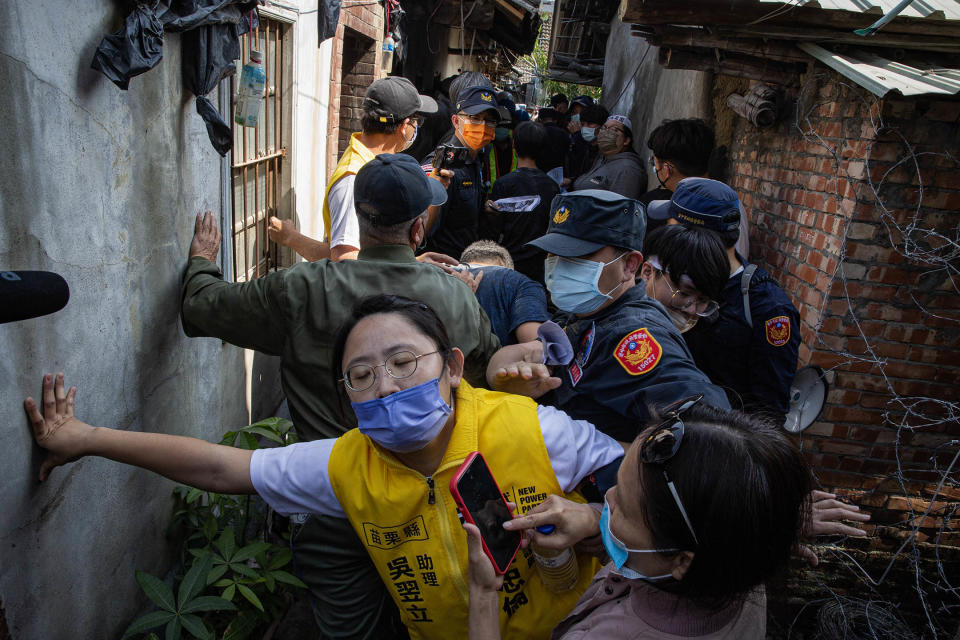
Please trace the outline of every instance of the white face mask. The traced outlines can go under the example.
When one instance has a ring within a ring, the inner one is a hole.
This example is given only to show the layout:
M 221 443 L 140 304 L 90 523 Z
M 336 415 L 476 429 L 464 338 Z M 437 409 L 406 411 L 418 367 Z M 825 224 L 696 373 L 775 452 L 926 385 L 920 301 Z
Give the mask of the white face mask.
M 410 148 L 416 139 L 418 134 L 418 127 L 412 123 L 407 126 L 413 127 L 414 132 L 412 136 L 408 141 L 405 134 L 404 137 L 405 143 L 402 149 L 405 150 Z
M 667 311 L 674 325 L 681 334 L 687 332 L 695 326 L 698 320 L 697 315 L 690 316 L 675 310 L 668 306 Z

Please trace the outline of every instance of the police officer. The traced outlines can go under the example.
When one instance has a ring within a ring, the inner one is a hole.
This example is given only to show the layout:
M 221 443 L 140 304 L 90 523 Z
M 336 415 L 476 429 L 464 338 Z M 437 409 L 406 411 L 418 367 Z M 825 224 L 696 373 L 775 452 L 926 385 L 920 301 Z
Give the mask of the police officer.
M 673 220 L 689 227 L 712 229 L 719 233 L 727 252 L 731 269 L 723 293 L 718 317 L 712 322 L 702 320 L 684 336 L 697 364 L 715 383 L 727 389 L 731 404 L 748 412 L 761 412 L 769 415 L 782 424 L 789 409 L 789 391 L 797 368 L 800 337 L 798 311 L 776 281 L 762 268 L 750 262 L 735 249 L 739 235 L 740 202 L 734 190 L 723 183 L 703 178 L 686 178 L 678 183 L 671 199 L 651 202 L 647 213 L 652 219 Z
M 459 92 L 455 106 L 456 112 L 451 118 L 454 129 L 440 144 L 466 150 L 464 159 L 444 168 L 453 172 L 448 190 L 448 198 L 431 230 L 427 245 L 428 250 L 452 256 L 459 256 L 468 245 L 479 239 L 479 221 L 489 186 L 486 182 L 486 154 L 481 151 L 494 140 L 497 125 L 500 121 L 500 114 L 495 96 L 491 89 L 479 86 L 471 86 Z M 442 161 L 431 152 L 424 161 L 438 167 Z
M 726 396 L 695 365 L 688 348 L 663 305 L 646 295 L 644 288 L 634 281 L 643 261 L 642 253 L 645 225 L 644 209 L 637 201 L 608 191 L 587 190 L 559 195 L 553 200 L 551 220 L 546 234 L 530 243 L 549 253 L 546 263 L 546 283 L 552 300 L 562 313 L 554 320 L 563 326 L 576 354 L 567 365 L 553 370 L 557 382 L 525 385 L 517 379 L 526 374 L 510 362 L 529 358 L 521 345 L 509 346 L 496 355 L 488 369 L 488 382 L 503 390 L 540 392 L 557 385 L 552 397 L 540 401 L 551 402 L 575 418 L 591 421 L 600 430 L 623 442 L 632 441 L 649 417 L 649 406 L 661 406 L 697 393 L 704 393 L 706 401 L 718 407 L 729 408 Z M 722 260 L 722 250 L 718 242 L 716 250 Z

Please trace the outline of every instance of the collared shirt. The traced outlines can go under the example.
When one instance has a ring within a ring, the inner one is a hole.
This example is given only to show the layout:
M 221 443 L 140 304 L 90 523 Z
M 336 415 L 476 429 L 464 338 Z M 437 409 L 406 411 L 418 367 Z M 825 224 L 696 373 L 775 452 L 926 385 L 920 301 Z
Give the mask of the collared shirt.
M 629 289 L 609 306 L 590 316 L 582 317 L 566 314 L 555 319 L 565 330 L 575 352 L 574 360 L 565 368 L 556 373 L 563 383 L 554 392 L 554 404 L 575 418 L 589 421 L 602 431 L 621 441 L 632 441 L 644 426 L 650 415 L 648 407 L 665 405 L 698 393 L 704 393 L 706 402 L 720 408 L 730 408 L 723 390 L 711 383 L 707 376 L 697 368 L 686 344 L 661 303 L 647 296 L 643 286 L 638 284 Z
M 752 328 L 745 318 L 740 272 L 732 276 L 725 285 L 718 317 L 713 323 L 702 320 L 684 336 L 697 364 L 715 383 L 731 390 L 731 404 L 748 412 L 764 412 L 782 422 L 789 408 L 789 391 L 797 369 L 800 337 L 799 313 L 786 294 L 764 269 L 758 267 L 753 275 L 749 292 Z M 750 264 L 738 253 L 738 259 L 746 266 Z
M 434 267 L 417 262 L 410 247 L 402 245 L 380 245 L 361 249 L 357 260 L 305 262 L 246 283 L 224 283 L 219 267 L 204 258 L 191 258 L 183 278 L 181 315 L 185 333 L 190 337 L 215 336 L 238 346 L 281 357 L 282 383 L 298 433 L 305 440 L 338 436 L 357 424 L 351 410 L 341 411 L 339 384 L 334 379 L 333 349 L 338 330 L 348 318 L 356 301 L 379 293 L 393 293 L 420 300 L 431 306 L 443 321 L 454 345 L 460 348 L 466 356 L 465 376 L 471 383 L 484 384 L 487 361 L 500 346 L 487 318 L 468 285 Z
M 698 607 L 688 599 L 668 593 L 645 581 L 625 579 L 617 573 L 611 563 L 598 573 L 569 616 L 558 625 L 551 636 L 552 640 L 584 640 L 588 638 L 602 638 L 606 640 L 674 640 L 694 638 L 705 640 L 761 640 L 765 637 L 766 621 L 766 598 L 763 586 L 749 594 L 743 603 L 734 603 L 718 611 Z

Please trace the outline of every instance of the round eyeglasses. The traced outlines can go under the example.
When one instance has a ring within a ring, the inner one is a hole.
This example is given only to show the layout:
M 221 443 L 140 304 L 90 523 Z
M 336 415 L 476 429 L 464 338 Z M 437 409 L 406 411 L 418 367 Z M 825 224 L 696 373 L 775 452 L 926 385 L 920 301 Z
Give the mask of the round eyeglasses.
M 365 391 L 373 386 L 379 378 L 376 369 L 382 367 L 388 375 L 396 379 L 403 379 L 412 376 L 417 369 L 419 358 L 442 352 L 439 350 L 418 355 L 410 351 L 401 351 L 393 354 L 386 359 L 384 363 L 379 365 L 357 364 L 350 367 L 346 370 L 344 377 L 337 381 L 344 383 L 347 388 L 355 392 Z
M 657 269 L 658 273 L 663 276 L 668 288 L 672 293 L 670 304 L 673 308 L 684 311 L 693 305 L 695 315 L 702 317 L 708 317 L 713 315 L 719 309 L 719 303 L 704 296 L 684 292 L 679 289 L 674 287 L 672 281 L 667 273 L 661 269 Z

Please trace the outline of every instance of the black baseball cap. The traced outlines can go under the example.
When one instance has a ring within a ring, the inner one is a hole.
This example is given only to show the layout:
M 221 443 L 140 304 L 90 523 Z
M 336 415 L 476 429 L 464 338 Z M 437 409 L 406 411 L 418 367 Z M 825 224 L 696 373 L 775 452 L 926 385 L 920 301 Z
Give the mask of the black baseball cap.
M 438 109 L 438 105 L 434 99 L 424 95 L 420 95 L 411 81 L 406 78 L 398 76 L 392 76 L 377 80 L 368 87 L 362 103 L 362 108 L 371 111 L 379 117 L 382 122 L 391 123 L 399 123 L 404 119 L 416 113 L 435 113 Z
M 724 183 L 712 179 L 692 177 L 679 181 L 671 199 L 652 201 L 647 207 L 647 214 L 651 219 L 660 220 L 675 219 L 685 226 L 708 229 L 719 232 L 724 232 L 739 228 L 739 218 L 724 223 L 723 218 L 731 213 L 740 211 L 740 201 L 735 191 Z
M 563 257 L 579 257 L 593 253 L 606 246 L 614 246 L 637 251 L 642 251 L 646 224 L 646 219 L 643 205 L 638 201 L 613 192 L 601 190 L 582 190 L 556 196 L 552 202 L 550 222 L 545 235 L 528 243 L 549 253 Z
M 574 100 L 570 103 L 572 107 L 572 105 L 577 104 L 581 105 L 585 107 L 592 106 L 594 102 L 592 97 L 587 95 L 580 95 L 573 99 Z
M 412 220 L 426 211 L 429 206 L 444 204 L 447 198 L 446 190 L 439 181 L 427 176 L 417 161 L 410 154 L 380 154 L 357 171 L 354 185 L 354 202 L 356 211 L 376 226 L 384 227 Z
M 477 86 L 473 86 L 462 90 L 459 94 L 456 106 L 457 112 L 462 112 L 472 116 L 486 111 L 493 111 L 500 117 L 500 113 L 498 109 L 499 105 L 493 92 L 490 88 Z

